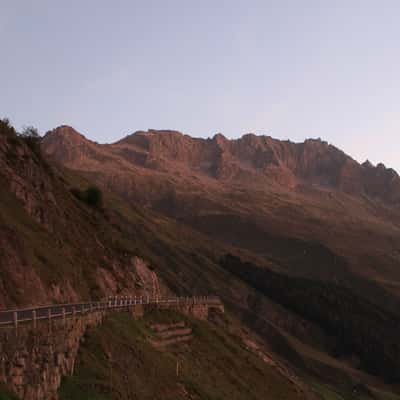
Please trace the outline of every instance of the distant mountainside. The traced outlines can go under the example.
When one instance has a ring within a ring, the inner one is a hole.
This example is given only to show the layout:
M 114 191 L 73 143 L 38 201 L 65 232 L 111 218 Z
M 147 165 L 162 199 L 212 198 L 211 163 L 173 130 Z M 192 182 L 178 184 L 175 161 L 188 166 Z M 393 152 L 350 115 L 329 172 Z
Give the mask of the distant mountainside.
M 44 152 L 68 167 L 79 171 L 102 186 L 136 204 L 144 205 L 186 224 L 225 245 L 234 246 L 247 252 L 257 260 L 297 275 L 321 279 L 338 280 L 351 287 L 360 285 L 352 274 L 375 283 L 393 293 L 400 294 L 400 179 L 396 172 L 380 164 L 375 167 L 367 162 L 361 165 L 335 147 L 320 140 L 309 140 L 298 144 L 250 134 L 235 140 L 229 140 L 219 133 L 211 139 L 198 139 L 173 131 L 139 131 L 113 144 L 100 144 L 90 141 L 70 127 L 62 126 L 48 133 L 41 142 Z M 365 291 L 364 283 L 356 290 Z
M 351 194 L 379 199 L 389 204 L 400 205 L 400 176 L 392 169 L 388 169 L 381 163 L 375 167 L 368 161 L 360 164 L 335 147 L 320 140 L 309 139 L 302 143 L 277 140 L 267 136 L 245 135 L 239 139 L 229 140 L 221 134 L 217 134 L 211 139 L 192 138 L 177 131 L 139 131 L 111 145 L 99 145 L 88 140 L 70 127 L 64 126 L 49 132 L 44 139 L 44 150 L 75 169 L 85 165 L 90 161 L 109 161 L 118 159 L 133 165 L 157 171 L 174 173 L 174 172 L 202 174 L 227 183 L 240 184 L 248 184 L 250 180 L 277 183 L 284 187 L 293 189 L 302 185 L 317 185 L 323 187 L 332 188 Z

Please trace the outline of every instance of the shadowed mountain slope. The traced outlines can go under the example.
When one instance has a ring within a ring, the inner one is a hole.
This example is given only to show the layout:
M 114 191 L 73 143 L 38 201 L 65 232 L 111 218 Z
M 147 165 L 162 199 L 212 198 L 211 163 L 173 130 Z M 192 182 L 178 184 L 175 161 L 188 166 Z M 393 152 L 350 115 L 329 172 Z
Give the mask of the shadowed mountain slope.
M 191 227 L 224 244 L 245 250 L 269 265 L 292 274 L 320 279 L 338 280 L 348 286 L 353 286 L 353 276 L 379 283 L 385 290 L 400 294 L 400 179 L 396 172 L 381 165 L 374 167 L 368 163 L 361 165 L 333 146 L 319 140 L 308 140 L 303 143 L 295 143 L 249 134 L 237 140 L 229 140 L 219 133 L 211 139 L 198 139 L 173 131 L 139 131 L 113 144 L 98 144 L 90 141 L 69 127 L 63 126 L 48 133 L 43 140 L 43 148 L 46 153 L 68 167 L 79 171 L 92 180 L 134 204 L 141 204 Z

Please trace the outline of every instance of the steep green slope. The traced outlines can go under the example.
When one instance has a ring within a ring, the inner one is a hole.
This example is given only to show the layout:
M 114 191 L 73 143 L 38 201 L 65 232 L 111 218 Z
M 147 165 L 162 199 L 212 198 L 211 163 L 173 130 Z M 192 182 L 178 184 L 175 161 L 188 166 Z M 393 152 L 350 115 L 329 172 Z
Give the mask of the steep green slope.
M 398 342 L 398 336 L 400 332 L 400 318 L 393 314 L 357 296 L 350 291 L 338 285 L 331 283 L 323 283 L 309 279 L 289 277 L 257 266 L 249 262 L 244 263 L 237 257 L 228 255 L 220 262 L 223 267 L 245 281 L 265 295 L 308 320 L 313 321 L 328 333 L 333 336 L 331 352 L 338 356 L 348 356 L 356 353 L 360 360 L 360 366 L 372 373 L 380 375 L 390 381 L 400 381 L 400 348 Z
M 261 399 L 288 400 L 305 398 L 298 388 L 278 373 L 276 369 L 263 361 L 244 347 L 243 343 L 217 326 L 187 318 L 172 312 L 155 312 L 145 316 L 143 320 L 134 321 L 128 314 L 122 314 L 108 318 L 104 325 L 88 334 L 80 351 L 74 376 L 64 380 L 60 389 L 60 400 L 81 399 L 169 399 Z M 150 323 L 170 323 L 184 320 L 187 325 L 193 328 L 193 340 L 187 345 L 172 345 L 165 351 L 158 351 L 149 344 L 148 339 L 153 334 L 148 327 Z M 179 376 L 175 373 L 178 359 L 180 367 Z
M 251 399 L 368 400 L 399 400 L 400 397 L 385 389 L 372 387 L 366 383 L 352 383 L 340 366 L 337 370 L 332 366 L 328 373 L 332 374 L 330 383 L 326 383 L 303 371 L 300 375 L 302 382 L 281 364 L 261 357 L 247 346 L 242 339 L 224 325 L 233 322 L 228 320 L 213 323 L 195 320 L 171 311 L 158 311 L 154 310 L 142 319 L 136 321 L 127 313 L 109 316 L 101 327 L 96 328 L 88 333 L 79 353 L 74 375 L 63 380 L 59 393 L 60 400 L 83 399 L 100 400 L 113 399 L 211 399 Z M 149 343 L 149 339 L 154 339 L 154 332 L 148 327 L 155 323 L 175 323 L 182 320 L 193 329 L 193 340 L 188 344 L 175 344 L 162 351 L 156 349 Z M 321 363 L 319 369 L 326 369 L 328 364 Z M 177 376 L 177 365 L 179 361 L 179 368 Z

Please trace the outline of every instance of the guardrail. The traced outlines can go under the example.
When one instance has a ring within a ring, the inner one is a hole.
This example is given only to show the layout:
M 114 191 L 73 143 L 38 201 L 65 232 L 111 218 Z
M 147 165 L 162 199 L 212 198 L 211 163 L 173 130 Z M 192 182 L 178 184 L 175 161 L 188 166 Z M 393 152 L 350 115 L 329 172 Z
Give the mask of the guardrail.
M 5 310 L 0 312 L 0 326 L 13 325 L 17 327 L 19 323 L 28 322 L 32 321 L 35 328 L 38 320 L 49 320 L 59 318 L 65 319 L 68 316 L 74 316 L 105 310 L 125 308 L 140 305 L 158 305 L 174 307 L 181 305 L 208 304 L 208 305 L 217 304 L 221 304 L 220 299 L 215 296 L 191 297 L 176 297 L 163 299 L 163 298 L 145 296 L 140 297 L 128 296 L 111 296 L 101 301 L 82 303 L 74 303 L 50 305 L 23 309 Z

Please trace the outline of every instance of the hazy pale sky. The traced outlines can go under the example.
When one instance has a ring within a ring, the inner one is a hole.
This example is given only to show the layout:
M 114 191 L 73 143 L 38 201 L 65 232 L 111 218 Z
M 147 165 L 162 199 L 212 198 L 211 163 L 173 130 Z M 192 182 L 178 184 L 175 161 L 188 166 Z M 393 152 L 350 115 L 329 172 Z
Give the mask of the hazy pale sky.
M 222 1 L 164 0 L 122 1 L 0 0 L 0 117 L 7 117 L 19 128 L 23 125 L 34 125 L 44 132 L 61 124 L 70 124 L 94 141 L 111 142 L 138 129 L 176 129 L 194 136 L 208 137 L 219 131 L 232 138 L 250 132 L 296 141 L 311 137 L 320 137 L 341 148 L 358 160 L 380 161 L 400 171 L 399 147 L 400 141 L 400 0 L 304 0 Z

